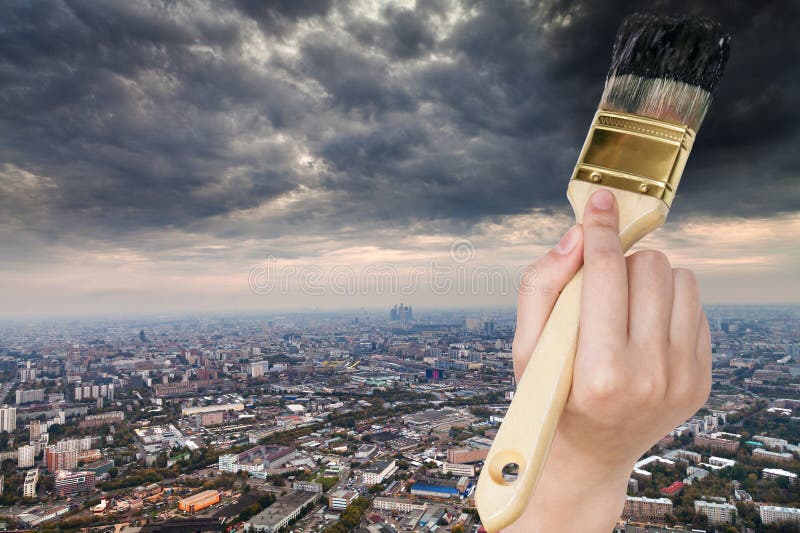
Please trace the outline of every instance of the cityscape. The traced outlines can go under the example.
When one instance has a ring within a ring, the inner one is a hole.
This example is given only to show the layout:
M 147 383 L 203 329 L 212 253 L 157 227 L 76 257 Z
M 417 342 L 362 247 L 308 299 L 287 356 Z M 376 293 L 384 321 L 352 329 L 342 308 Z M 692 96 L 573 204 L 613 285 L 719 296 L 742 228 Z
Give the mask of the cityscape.
M 475 504 L 477 483 L 517 389 L 512 357 L 518 287 L 542 305 L 559 291 L 546 263 L 567 249 L 556 244 L 577 221 L 565 192 L 605 89 L 619 25 L 634 12 L 709 18 L 731 35 L 731 55 L 696 141 L 669 145 L 682 153 L 695 146 L 681 182 L 639 183 L 643 201 L 663 190 L 670 220 L 635 246 L 664 252 L 672 266 L 694 272 L 711 329 L 713 387 L 707 404 L 662 436 L 651 432 L 661 418 L 629 407 L 648 380 L 630 379 L 631 393 L 610 395 L 625 415 L 612 420 L 623 432 L 569 449 L 609 452 L 558 463 L 587 476 L 579 483 L 566 475 L 538 494 L 559 496 L 555 511 L 602 524 L 588 532 L 565 523 L 544 532 L 518 521 L 522 533 L 595 533 L 617 521 L 613 533 L 800 533 L 800 190 L 798 178 L 800 2 L 612 2 L 525 0 L 210 0 L 18 0 L 0 2 L 0 496 L 0 533 L 486 533 Z M 707 109 L 706 87 L 672 85 L 682 77 L 633 84 L 636 99 L 666 89 L 664 102 L 691 99 L 690 109 Z M 531 462 L 502 454 L 495 481 L 511 483 Z M 668 46 L 662 64 L 686 67 L 707 56 Z M 605 166 L 585 185 L 615 188 L 619 176 L 601 180 Z M 621 472 L 601 468 L 614 455 L 627 460 Z M 589 408 L 599 429 L 608 418 L 596 403 Z M 645 314 L 659 307 L 642 291 Z M 635 147 L 656 132 L 648 125 Z
M 68 321 L 4 322 L 0 331 L 3 406 L 0 410 L 0 521 L 7 530 L 71 531 L 129 533 L 216 531 L 358 533 L 443 532 L 484 532 L 474 504 L 475 482 L 515 390 L 511 354 L 515 315 L 513 310 L 427 312 L 402 301 L 385 310 L 269 315 Z M 630 476 L 627 498 L 615 532 L 696 531 L 793 531 L 800 527 L 800 311 L 797 307 L 706 307 L 711 324 L 714 354 L 712 395 L 703 409 L 665 436 L 637 462 Z

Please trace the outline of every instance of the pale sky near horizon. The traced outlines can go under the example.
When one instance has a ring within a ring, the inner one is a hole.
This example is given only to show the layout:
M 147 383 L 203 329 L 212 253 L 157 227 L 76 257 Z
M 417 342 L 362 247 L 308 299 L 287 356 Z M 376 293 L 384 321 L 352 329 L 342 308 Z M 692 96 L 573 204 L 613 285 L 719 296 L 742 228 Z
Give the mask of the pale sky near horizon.
M 616 26 L 625 14 L 648 7 L 644 2 L 471 1 L 467 0 L 264 2 L 241 0 L 183 3 L 53 0 L 2 3 L 0 14 L 0 318 L 168 312 L 291 310 L 389 307 L 401 300 L 420 308 L 513 306 L 513 275 L 554 243 L 573 221 L 564 190 L 600 94 Z M 736 11 L 715 12 L 716 2 L 665 1 L 659 9 L 670 12 L 694 11 L 719 20 L 733 35 L 731 61 L 693 153 L 667 225 L 639 246 L 664 249 L 675 265 L 696 270 L 706 303 L 799 303 L 800 299 L 800 184 L 798 64 L 800 49 L 793 32 L 800 20 L 800 5 L 787 1 L 747 5 Z M 268 271 L 287 283 L 265 291 Z M 429 286 L 434 271 L 453 286 Z

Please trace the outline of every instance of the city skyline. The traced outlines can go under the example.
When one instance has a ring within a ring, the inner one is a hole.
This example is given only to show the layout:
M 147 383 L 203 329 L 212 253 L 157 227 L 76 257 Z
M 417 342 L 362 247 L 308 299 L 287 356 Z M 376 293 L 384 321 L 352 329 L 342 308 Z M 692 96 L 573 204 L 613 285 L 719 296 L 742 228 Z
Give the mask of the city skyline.
M 366 272 L 391 270 L 401 281 L 435 264 L 474 271 L 503 270 L 507 280 L 550 247 L 573 221 L 564 190 L 600 95 L 615 29 L 625 13 L 648 7 L 641 3 L 537 2 L 474 3 L 443 0 L 392 3 L 282 2 L 267 7 L 257 2 L 174 4 L 87 3 L 75 0 L 5 5 L 0 23 L 0 211 L 0 286 L 5 302 L 0 318 L 210 312 L 259 312 L 380 308 L 404 299 L 419 309 L 513 307 L 514 290 L 438 291 L 422 282 L 412 294 L 377 292 L 368 283 L 348 293 L 304 291 L 297 280 L 287 293 L 255 291 L 251 279 L 270 261 L 282 273 L 319 269 L 326 277 L 349 268 L 358 279 Z M 777 2 L 720 12 L 716 3 L 672 1 L 658 9 L 695 12 L 718 19 L 734 36 L 731 60 L 684 177 L 667 224 L 639 246 L 663 249 L 675 265 L 696 270 L 706 304 L 796 304 L 800 299 L 800 252 L 795 242 L 800 230 L 797 139 L 800 116 L 792 58 L 800 51 L 792 32 L 800 9 L 794 2 Z M 453 255 L 458 246 L 466 247 L 468 256 Z

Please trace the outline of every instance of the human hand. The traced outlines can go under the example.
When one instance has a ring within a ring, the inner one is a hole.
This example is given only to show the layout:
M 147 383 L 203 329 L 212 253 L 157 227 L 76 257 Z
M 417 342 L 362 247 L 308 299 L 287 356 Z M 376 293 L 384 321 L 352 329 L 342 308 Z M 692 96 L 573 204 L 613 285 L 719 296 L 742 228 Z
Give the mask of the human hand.
M 628 477 L 636 460 L 664 435 L 689 417 L 707 401 L 711 385 L 711 357 L 709 325 L 702 311 L 697 283 L 691 271 L 672 268 L 665 254 L 649 249 L 624 257 L 618 234 L 618 213 L 613 194 L 603 188 L 593 194 L 586 206 L 582 226 L 574 226 L 556 247 L 532 265 L 534 291 L 523 283 L 519 297 L 516 335 L 513 346 L 514 370 L 519 381 L 559 293 L 584 262 L 584 273 L 578 346 L 574 363 L 572 387 L 537 487 L 523 516 L 503 532 L 610 531 L 622 512 Z

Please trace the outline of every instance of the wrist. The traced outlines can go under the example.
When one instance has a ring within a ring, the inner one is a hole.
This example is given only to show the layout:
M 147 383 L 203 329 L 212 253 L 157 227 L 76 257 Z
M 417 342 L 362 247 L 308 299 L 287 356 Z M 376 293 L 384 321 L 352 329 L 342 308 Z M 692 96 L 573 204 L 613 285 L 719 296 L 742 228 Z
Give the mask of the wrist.
M 587 533 L 606 533 L 612 530 L 623 510 L 628 481 L 635 459 L 630 461 L 604 461 L 602 457 L 586 455 L 569 449 L 556 436 L 536 488 L 526 509 L 517 521 L 503 529 L 501 533 L 550 533 L 560 531 L 579 531 Z

